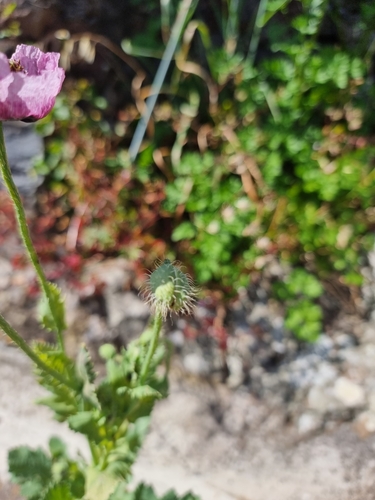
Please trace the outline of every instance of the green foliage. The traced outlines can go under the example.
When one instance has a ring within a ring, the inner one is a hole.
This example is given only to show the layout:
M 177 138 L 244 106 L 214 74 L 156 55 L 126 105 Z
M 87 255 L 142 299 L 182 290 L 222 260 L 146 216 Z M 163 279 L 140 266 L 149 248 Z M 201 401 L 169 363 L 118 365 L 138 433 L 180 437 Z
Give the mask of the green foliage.
M 120 484 L 128 484 L 130 471 L 148 428 L 149 416 L 156 400 L 166 396 L 168 388 L 167 374 L 157 369 L 165 361 L 166 351 L 162 342 L 157 345 L 142 381 L 140 375 L 143 368 L 154 332 L 148 329 L 140 338 L 132 342 L 117 355 L 113 347 L 103 346 L 100 351 L 106 362 L 106 374 L 97 385 L 92 361 L 86 348 L 82 345 L 75 362 L 57 347 L 42 343 L 34 343 L 33 351 L 47 367 L 63 377 L 67 384 L 62 384 L 46 371 L 37 369 L 39 383 L 52 394 L 39 402 L 52 410 L 57 420 L 66 421 L 71 429 L 86 436 L 92 453 L 93 464 L 89 465 L 81 461 L 69 460 L 64 444 L 56 438 L 51 439 L 49 456 L 41 450 L 33 450 L 23 447 L 11 451 L 9 455 L 9 469 L 14 481 L 21 485 L 23 494 L 30 500 L 51 500 L 84 498 L 88 500 L 107 500 Z
M 43 497 L 43 493 L 48 487 L 52 479 L 52 464 L 50 458 L 40 449 L 32 450 L 24 446 L 10 451 L 8 456 L 9 470 L 13 478 L 22 486 L 21 493 L 31 500 L 38 500 Z
M 66 326 L 65 321 L 65 307 L 64 302 L 61 296 L 61 292 L 57 286 L 53 283 L 47 282 L 47 284 L 52 300 L 52 304 L 49 303 L 45 295 L 42 296 L 39 303 L 39 311 L 40 321 L 44 328 L 54 331 L 61 331 L 65 330 Z M 51 307 L 56 315 L 52 317 Z
M 224 43 L 223 47 L 206 46 L 212 85 L 218 90 L 218 104 L 201 111 L 201 130 L 196 122 L 198 145 L 200 131 L 204 130 L 209 147 L 200 154 L 191 151 L 192 137 L 178 164 L 173 164 L 173 182 L 167 185 L 164 207 L 171 215 L 178 214 L 172 238 L 184 260 L 190 259 L 199 282 L 237 287 L 246 284 L 250 270 L 262 269 L 272 256 L 296 268 L 284 284 L 274 286 L 278 296 L 286 305 L 286 326 L 302 339 L 314 340 L 321 330 L 322 311 L 317 301 L 323 292 L 322 280 L 332 276 L 349 285 L 361 283 L 360 267 L 364 250 L 371 248 L 374 239 L 369 236 L 373 222 L 369 207 L 374 203 L 375 178 L 372 173 L 375 149 L 362 133 L 366 126 L 364 120 L 367 69 L 361 58 L 340 47 L 320 44 L 317 39 L 322 21 L 327 12 L 325 1 L 301 1 L 302 12 L 291 20 L 287 36 L 280 36 L 280 24 L 272 23 L 274 8 L 281 8 L 289 15 L 283 2 L 272 4 L 259 22 L 262 27 L 270 20 L 266 30 L 272 55 L 254 65 L 240 47 L 232 57 Z M 190 92 L 202 83 L 190 75 Z M 303 271 L 302 265 L 308 266 L 309 273 Z M 266 236 L 268 245 L 262 244 Z
M 79 81 L 58 98 L 54 111 L 37 126 L 47 139 L 47 156 L 36 168 L 42 173 L 48 173 L 58 208 L 68 219 L 72 213 L 79 214 L 80 230 L 75 244 L 82 252 L 123 252 L 133 256 L 142 252 L 153 260 L 168 253 L 178 256 L 192 269 L 198 282 L 230 293 L 248 284 L 252 270 L 262 271 L 272 257 L 293 267 L 304 267 L 322 282 L 329 277 L 351 286 L 361 285 L 360 267 L 363 253 L 373 245 L 372 231 L 375 178 L 372 173 L 375 148 L 369 135 L 373 129 L 372 109 L 375 97 L 368 77 L 374 45 L 371 41 L 371 25 L 375 11 L 367 2 L 359 2 L 352 32 L 361 34 L 348 41 L 343 35 L 347 23 L 336 4 L 321 0 L 301 0 L 297 2 L 270 0 L 260 3 L 255 19 L 246 18 L 246 2 L 223 2 L 223 8 L 214 10 L 216 26 L 205 18 L 205 9 L 196 11 L 195 18 L 188 24 L 175 58 L 176 65 L 165 85 L 168 101 L 161 96 L 153 117 L 152 133 L 144 143 L 135 166 L 130 165 L 127 149 L 138 113 L 131 104 L 116 117 L 112 133 L 105 114 L 106 105 L 87 82 Z M 162 5 L 160 19 L 155 14 L 156 4 L 145 7 L 152 16 L 150 30 L 136 40 L 124 41 L 123 46 L 129 53 L 141 57 L 152 73 L 147 56 L 163 53 L 163 36 L 169 31 L 177 4 Z M 336 25 L 339 39 L 329 44 L 322 34 L 329 22 Z M 97 171 L 104 166 L 107 171 L 101 177 Z M 140 245 L 141 249 L 131 249 L 132 242 Z M 270 240 L 267 246 L 261 244 L 263 238 Z M 308 299 L 318 305 L 318 297 Z M 162 243 L 168 234 L 171 241 Z
M 82 463 L 73 461 L 68 457 L 65 446 L 58 438 L 52 437 L 49 443 L 49 455 L 40 449 L 35 450 L 25 447 L 21 447 L 9 451 L 8 461 L 10 474 L 13 481 L 21 486 L 21 493 L 29 500 L 72 500 L 83 497 L 85 489 L 85 478 L 83 470 Z

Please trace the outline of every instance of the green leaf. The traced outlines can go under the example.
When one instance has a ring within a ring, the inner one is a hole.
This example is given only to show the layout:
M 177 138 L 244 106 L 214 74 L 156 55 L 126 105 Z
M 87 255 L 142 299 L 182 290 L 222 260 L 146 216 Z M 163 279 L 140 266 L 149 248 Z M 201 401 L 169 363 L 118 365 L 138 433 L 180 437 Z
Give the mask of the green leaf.
M 185 239 L 191 239 L 195 237 L 196 233 L 196 229 L 194 225 L 190 222 L 186 221 L 179 225 L 173 232 L 171 237 L 172 241 L 176 242 Z
M 90 440 L 100 442 L 102 438 L 99 432 L 98 421 L 98 417 L 97 412 L 87 411 L 81 411 L 76 414 L 71 416 L 67 419 L 70 428 L 75 431 L 84 434 L 88 436 Z
M 52 464 L 50 459 L 42 449 L 33 450 L 25 446 L 21 446 L 21 447 L 10 450 L 8 454 L 8 459 L 9 471 L 14 479 L 18 482 L 22 482 L 27 479 L 33 479 L 37 478 L 42 482 L 46 484 L 51 480 L 51 468 Z
M 50 488 L 45 495 L 42 500 L 75 500 L 68 486 L 69 485 L 62 484 L 58 485 L 55 485 Z
M 43 491 L 46 489 L 52 480 L 52 464 L 50 458 L 41 449 L 33 450 L 25 446 L 10 450 L 8 454 L 8 461 L 9 471 L 13 481 L 21 486 L 22 493 L 27 499 L 34 500 L 39 500 L 42 496 Z
M 41 342 L 36 342 L 32 347 L 37 356 L 48 366 L 62 375 L 68 380 L 73 387 L 76 386 L 76 391 L 62 384 L 49 374 L 37 368 L 36 371 L 38 378 L 38 382 L 49 391 L 52 395 L 39 401 L 39 403 L 48 406 L 55 411 L 55 418 L 61 421 L 65 420 L 69 415 L 74 414 L 78 411 L 80 400 L 79 394 L 82 387 L 82 382 L 77 379 L 76 371 L 74 362 L 55 346 Z
M 65 316 L 65 309 L 64 302 L 61 296 L 61 292 L 59 288 L 55 284 L 48 282 L 47 284 L 51 297 L 51 304 L 48 300 L 44 294 L 39 303 L 38 310 L 40 321 L 43 326 L 47 329 L 53 331 L 63 331 L 66 329 Z M 51 312 L 51 307 L 54 312 L 54 317 Z
M 115 490 L 121 481 L 121 479 L 117 478 L 105 471 L 102 471 L 95 468 L 89 467 L 86 473 L 86 492 L 84 500 L 109 500 L 110 496 Z
M 49 449 L 51 454 L 53 458 L 57 458 L 66 457 L 67 453 L 66 445 L 65 444 L 60 438 L 54 436 L 50 438 L 49 443 Z
M 76 369 L 77 377 L 81 380 L 83 384 L 82 393 L 83 397 L 95 407 L 99 407 L 99 403 L 97 398 L 95 385 L 93 384 L 94 380 L 95 382 L 96 374 L 94 370 L 94 366 L 89 353 L 85 346 L 81 346 L 80 350 L 79 350 L 76 362 Z

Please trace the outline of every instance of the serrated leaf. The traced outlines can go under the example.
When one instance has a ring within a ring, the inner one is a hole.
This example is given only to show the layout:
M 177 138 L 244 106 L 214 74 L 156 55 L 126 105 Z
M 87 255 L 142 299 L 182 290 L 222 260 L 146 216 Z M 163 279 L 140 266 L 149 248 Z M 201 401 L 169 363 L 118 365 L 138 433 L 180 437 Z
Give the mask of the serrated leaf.
M 34 351 L 45 364 L 65 377 L 73 387 L 76 386 L 76 390 L 62 384 L 46 372 L 36 368 L 38 382 L 52 394 L 50 397 L 44 398 L 39 403 L 48 406 L 55 412 L 55 418 L 61 421 L 65 420 L 69 415 L 77 413 L 80 401 L 79 394 L 82 387 L 82 382 L 77 379 L 74 362 L 61 351 L 54 346 L 44 343 L 34 343 L 32 347 Z
M 71 416 L 67 419 L 69 426 L 73 431 L 78 432 L 84 434 L 94 441 L 99 442 L 101 439 L 98 428 L 98 419 L 94 412 L 90 411 L 83 411 Z
M 96 377 L 93 364 L 89 353 L 85 346 L 81 346 L 80 350 L 79 350 L 76 362 L 76 367 L 77 377 L 81 380 L 83 384 L 82 393 L 83 397 L 95 407 L 99 408 L 99 404 L 96 392 L 96 388 L 93 383 Z
M 51 468 L 52 464 L 50 459 L 41 448 L 33 450 L 25 446 L 22 446 L 17 448 L 10 450 L 8 454 L 8 459 L 9 471 L 13 478 L 18 482 L 22 482 L 28 479 L 33 479 L 38 478 L 42 482 L 46 484 L 51 480 Z
M 60 485 L 55 485 L 50 488 L 46 493 L 42 500 L 74 500 L 74 498 L 68 486 L 63 484 L 58 484 Z
M 21 486 L 21 494 L 29 500 L 40 500 L 42 497 L 46 487 L 36 480 L 31 480 L 24 482 Z
M 38 307 L 39 319 L 42 326 L 48 330 L 61 332 L 66 329 L 65 314 L 65 306 L 62 298 L 60 289 L 54 284 L 48 281 L 47 286 L 50 293 L 50 302 L 44 294 L 41 298 Z M 51 307 L 54 312 L 54 316 L 51 311 Z
M 21 485 L 21 492 L 28 500 L 39 500 L 42 496 L 43 491 L 46 489 L 52 480 L 52 464 L 50 458 L 41 449 L 33 450 L 25 446 L 10 450 L 8 454 L 8 461 L 9 471 L 14 482 Z
M 65 443 L 59 438 L 54 436 L 50 438 L 49 443 L 49 449 L 52 457 L 55 458 L 66 457 L 67 455 L 67 449 Z

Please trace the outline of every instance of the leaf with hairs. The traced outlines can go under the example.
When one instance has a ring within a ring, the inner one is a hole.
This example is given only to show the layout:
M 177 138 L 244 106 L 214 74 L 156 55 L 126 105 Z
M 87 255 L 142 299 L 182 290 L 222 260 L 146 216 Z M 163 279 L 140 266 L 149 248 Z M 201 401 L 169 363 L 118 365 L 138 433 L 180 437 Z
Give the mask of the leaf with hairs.
M 8 454 L 8 459 L 9 471 L 13 481 L 21 486 L 22 493 L 27 499 L 34 500 L 39 500 L 42 496 L 43 491 L 48 487 L 52 480 L 52 464 L 51 460 L 41 449 L 33 450 L 25 446 L 10 450 Z
M 39 303 L 38 309 L 40 322 L 43 326 L 45 328 L 52 331 L 63 331 L 66 329 L 65 314 L 65 306 L 62 298 L 60 289 L 55 284 L 48 282 L 47 284 L 50 294 L 51 304 L 44 294 Z M 50 312 L 52 307 L 54 315 Z

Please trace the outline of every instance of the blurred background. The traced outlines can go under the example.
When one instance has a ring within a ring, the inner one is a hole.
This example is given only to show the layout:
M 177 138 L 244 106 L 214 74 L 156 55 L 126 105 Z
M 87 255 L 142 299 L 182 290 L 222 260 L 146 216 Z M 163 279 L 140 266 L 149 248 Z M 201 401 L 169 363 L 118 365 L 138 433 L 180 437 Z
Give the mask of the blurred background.
M 137 294 L 147 269 L 152 269 L 157 259 L 181 260 L 202 290 L 194 317 L 171 320 L 166 331 L 177 353 L 173 377 L 183 386 L 189 379 L 200 394 L 203 383 L 207 408 L 220 429 L 239 438 L 246 431 L 263 428 L 266 433 L 288 428 L 299 437 L 329 431 L 347 421 L 356 434 L 370 439 L 375 431 L 375 255 L 373 251 L 375 218 L 375 89 L 374 84 L 375 4 L 369 0 L 77 0 L 1 0 L 0 49 L 10 57 L 18 43 L 31 43 L 46 51 L 59 51 L 67 76 L 52 113 L 34 125 L 15 123 L 4 124 L 10 163 L 29 212 L 33 241 L 50 278 L 65 289 L 70 320 L 68 343 L 72 352 L 83 339 L 94 352 L 103 341 L 125 346 L 147 323 L 149 312 Z M 34 312 L 38 289 L 17 239 L 12 207 L 5 192 L 0 190 L 0 308 L 27 338 L 46 335 L 38 326 Z M 254 405 L 265 409 L 249 419 Z

